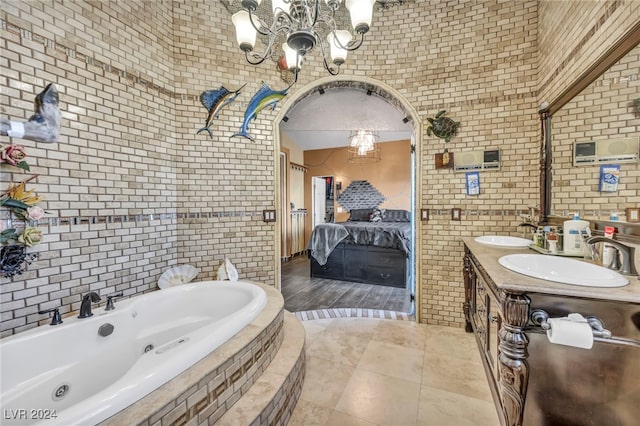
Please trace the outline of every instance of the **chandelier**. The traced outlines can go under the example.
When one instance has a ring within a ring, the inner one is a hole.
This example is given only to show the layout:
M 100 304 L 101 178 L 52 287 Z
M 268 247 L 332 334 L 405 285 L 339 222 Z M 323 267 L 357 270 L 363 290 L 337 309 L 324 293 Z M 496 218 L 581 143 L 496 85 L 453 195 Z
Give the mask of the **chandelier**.
M 340 13 L 342 0 L 271 0 L 271 14 L 267 11 L 258 9 L 263 0 L 241 0 L 242 9 L 233 15 L 232 19 L 236 32 L 236 39 L 240 49 L 245 53 L 246 60 L 253 65 L 258 65 L 275 54 L 279 69 L 294 72 L 296 80 L 306 54 L 319 45 L 321 51 L 324 67 L 332 75 L 338 75 L 341 66 L 346 60 L 348 52 L 358 49 L 362 44 L 371 24 L 374 4 L 378 0 L 345 0 L 345 5 L 350 17 L 352 32 L 341 27 Z M 254 52 L 257 37 L 261 38 L 266 45 L 265 51 L 261 53 Z
M 359 130 L 351 132 L 351 133 L 348 139 L 349 141 L 350 147 L 354 151 L 359 155 L 364 156 L 370 151 L 375 150 L 375 141 L 379 136 L 377 132 L 369 130 Z

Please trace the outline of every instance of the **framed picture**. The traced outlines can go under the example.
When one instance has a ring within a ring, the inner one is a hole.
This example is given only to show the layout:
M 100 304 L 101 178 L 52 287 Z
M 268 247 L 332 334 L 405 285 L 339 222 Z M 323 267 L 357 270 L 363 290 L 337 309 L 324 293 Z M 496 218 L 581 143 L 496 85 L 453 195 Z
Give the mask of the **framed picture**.
M 640 208 L 626 208 L 626 218 L 628 222 L 640 222 Z

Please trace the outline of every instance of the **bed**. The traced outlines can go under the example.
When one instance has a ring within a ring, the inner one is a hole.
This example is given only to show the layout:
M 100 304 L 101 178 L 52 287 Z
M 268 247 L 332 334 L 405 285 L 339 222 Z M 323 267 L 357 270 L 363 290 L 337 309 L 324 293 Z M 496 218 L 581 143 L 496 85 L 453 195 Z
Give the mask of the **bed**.
M 311 260 L 310 275 L 315 278 L 323 278 L 407 288 L 409 280 L 409 259 L 411 252 L 411 230 L 410 213 L 405 210 L 351 209 L 348 222 L 328 223 L 317 225 L 312 232 L 308 248 Z

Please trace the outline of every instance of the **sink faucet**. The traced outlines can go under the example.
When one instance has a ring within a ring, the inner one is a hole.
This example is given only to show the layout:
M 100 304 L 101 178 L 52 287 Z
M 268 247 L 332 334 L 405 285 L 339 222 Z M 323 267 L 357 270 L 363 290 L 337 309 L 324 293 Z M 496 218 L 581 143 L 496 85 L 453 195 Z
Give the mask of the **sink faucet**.
M 538 228 L 538 226 L 528 222 L 524 222 L 517 225 L 517 228 L 521 227 L 524 228 L 530 228 L 530 230 L 533 234 Z M 523 230 L 522 235 L 523 238 L 527 238 L 526 232 L 527 231 Z M 530 235 L 529 238 L 530 240 Z
M 90 292 L 83 297 L 78 318 L 87 318 L 92 316 L 91 307 L 92 302 L 95 303 L 100 301 L 101 299 L 98 294 L 94 292 Z
M 614 247 L 620 255 L 620 266 L 617 268 L 620 273 L 624 275 L 636 275 L 638 274 L 635 268 L 634 262 L 635 254 L 635 248 L 623 244 L 610 238 L 602 236 L 593 236 L 587 238 L 585 241 L 586 244 L 593 244 L 601 242 L 606 243 Z M 604 265 L 605 267 L 609 267 L 616 270 L 617 262 L 613 261 L 611 265 Z

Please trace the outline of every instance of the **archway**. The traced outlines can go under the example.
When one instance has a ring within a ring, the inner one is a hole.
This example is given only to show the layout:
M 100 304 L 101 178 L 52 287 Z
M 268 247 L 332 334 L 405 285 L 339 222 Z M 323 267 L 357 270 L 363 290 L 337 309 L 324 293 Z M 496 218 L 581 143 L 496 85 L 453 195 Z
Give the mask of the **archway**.
M 306 85 L 285 99 L 274 121 L 274 149 L 276 201 L 276 206 L 281 206 L 283 198 L 281 176 L 280 172 L 281 164 L 280 156 L 281 146 L 281 123 L 295 107 L 299 103 L 308 97 L 329 90 L 344 88 L 360 90 L 381 99 L 402 113 L 405 121 L 414 129 L 411 143 L 413 154 L 412 159 L 413 163 L 411 208 L 413 220 L 412 234 L 413 252 L 411 267 L 412 273 L 412 293 L 415 297 L 415 307 L 416 317 L 420 312 L 420 285 L 421 281 L 420 272 L 420 245 L 417 240 L 419 233 L 420 222 L 416 214 L 421 206 L 420 175 L 420 168 L 418 164 L 422 139 L 422 124 L 417 112 L 401 93 L 384 83 L 367 77 L 348 76 L 327 77 Z M 279 290 L 281 287 L 281 273 L 280 256 L 283 240 L 280 230 L 282 226 L 283 214 L 278 214 L 276 238 L 274 249 L 274 259 L 276 267 L 275 276 L 275 285 Z

